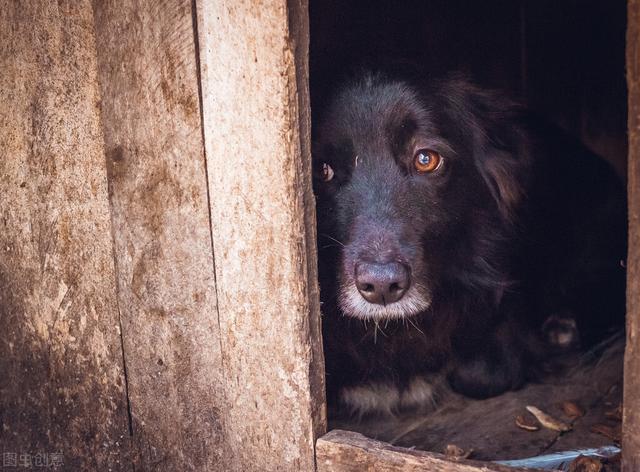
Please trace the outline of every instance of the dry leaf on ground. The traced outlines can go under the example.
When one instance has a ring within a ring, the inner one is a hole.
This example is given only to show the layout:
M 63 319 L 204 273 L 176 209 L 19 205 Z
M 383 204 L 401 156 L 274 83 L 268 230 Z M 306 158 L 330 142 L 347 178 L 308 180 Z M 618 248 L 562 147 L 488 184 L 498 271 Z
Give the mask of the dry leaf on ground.
M 460 459 L 465 459 L 469 457 L 473 453 L 473 449 L 465 451 L 461 448 L 453 444 L 449 444 L 445 446 L 443 453 L 448 457 Z
M 619 443 L 621 439 L 621 426 L 612 427 L 607 425 L 600 424 L 596 424 L 589 429 L 593 432 L 602 435 Z
M 573 420 L 580 417 L 584 416 L 585 412 L 576 402 L 570 401 L 566 401 L 561 404 L 561 408 L 564 413 L 569 419 Z
M 583 456 L 579 456 L 571 462 L 569 466 L 568 472 L 600 472 L 603 470 L 603 466 L 600 460 L 596 458 Z
M 527 406 L 526 409 L 535 416 L 538 421 L 546 428 L 560 432 L 565 432 L 571 430 L 571 426 L 561 421 L 556 419 L 534 406 Z
M 529 431 L 536 431 L 540 429 L 539 425 L 535 421 L 535 420 L 528 415 L 527 416 L 523 415 L 518 415 L 515 420 L 516 425 L 520 428 Z

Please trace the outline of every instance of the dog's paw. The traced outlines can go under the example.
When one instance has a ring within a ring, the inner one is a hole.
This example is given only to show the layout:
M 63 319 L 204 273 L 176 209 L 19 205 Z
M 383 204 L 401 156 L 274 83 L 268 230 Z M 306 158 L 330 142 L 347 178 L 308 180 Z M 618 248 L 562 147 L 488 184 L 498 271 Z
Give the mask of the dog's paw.
M 479 357 L 459 364 L 449 373 L 448 380 L 451 387 L 454 391 L 469 397 L 481 399 L 495 396 L 510 390 L 515 389 L 522 385 L 523 378 L 519 359 L 515 358 L 507 361 L 498 363 L 490 362 L 486 359 Z
M 348 411 L 351 416 L 361 417 L 374 415 L 379 416 L 394 416 L 400 412 L 410 411 L 415 412 L 424 412 L 433 410 L 435 406 L 437 383 L 426 377 L 416 375 L 404 389 L 390 382 L 371 382 L 359 385 L 343 388 L 340 394 L 340 404 Z
M 436 408 L 436 400 L 438 395 L 439 383 L 438 379 L 416 376 L 411 380 L 406 389 L 402 390 L 400 396 L 399 408 L 404 411 L 424 412 L 431 411 Z
M 569 315 L 553 315 L 547 318 L 543 325 L 542 330 L 543 339 L 548 346 L 555 351 L 560 352 L 565 352 L 574 350 L 580 347 L 580 336 L 575 318 Z
M 371 382 L 367 383 L 343 388 L 340 393 L 340 404 L 347 410 L 351 416 L 356 416 L 361 417 L 373 414 L 382 415 L 393 415 L 397 410 L 400 399 L 400 394 L 399 390 L 394 384 L 385 382 Z

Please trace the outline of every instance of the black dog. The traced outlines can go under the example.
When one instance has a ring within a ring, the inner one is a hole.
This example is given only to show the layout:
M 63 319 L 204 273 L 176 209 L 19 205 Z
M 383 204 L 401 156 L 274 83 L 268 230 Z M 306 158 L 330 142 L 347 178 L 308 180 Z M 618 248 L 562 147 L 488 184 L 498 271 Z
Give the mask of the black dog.
M 429 402 L 432 394 L 430 379 L 436 372 L 445 373 L 452 389 L 472 397 L 489 397 L 518 387 L 529 378 L 532 367 L 551 352 L 590 344 L 624 316 L 624 271 L 621 265 L 626 253 L 626 201 L 620 182 L 606 163 L 561 132 L 540 122 L 521 107 L 454 77 L 429 84 L 405 82 L 370 73 L 342 88 L 325 111 L 314 140 L 314 182 L 317 198 L 320 276 L 324 319 L 323 323 L 329 403 L 341 402 L 354 412 L 365 413 L 418 407 Z

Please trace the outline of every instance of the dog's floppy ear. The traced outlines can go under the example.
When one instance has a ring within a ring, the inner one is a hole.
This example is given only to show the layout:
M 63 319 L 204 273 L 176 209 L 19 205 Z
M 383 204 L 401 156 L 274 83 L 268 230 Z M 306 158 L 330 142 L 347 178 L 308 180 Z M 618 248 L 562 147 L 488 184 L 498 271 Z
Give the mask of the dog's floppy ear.
M 505 108 L 493 108 L 500 103 L 488 103 L 475 104 L 472 145 L 475 163 L 497 204 L 500 211 L 505 218 L 512 219 L 514 213 L 525 194 L 529 160 L 529 154 L 527 137 L 519 124 L 516 110 L 510 109 L 511 104 L 504 104 Z M 480 96 L 476 100 L 484 100 L 488 97 Z
M 523 108 L 496 93 L 481 90 L 461 78 L 448 82 L 448 93 L 459 122 L 465 129 L 461 130 L 471 148 L 475 165 L 487 186 L 501 213 L 507 220 L 512 220 L 515 211 L 526 192 L 530 159 L 529 139 L 523 125 L 524 121 Z

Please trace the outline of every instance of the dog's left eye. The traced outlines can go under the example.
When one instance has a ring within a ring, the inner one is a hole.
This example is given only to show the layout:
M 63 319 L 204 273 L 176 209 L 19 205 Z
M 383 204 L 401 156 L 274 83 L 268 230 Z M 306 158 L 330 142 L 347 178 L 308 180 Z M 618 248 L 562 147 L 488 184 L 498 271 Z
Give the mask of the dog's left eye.
M 420 149 L 415 153 L 414 158 L 414 166 L 417 172 L 422 173 L 430 173 L 435 171 L 440 168 L 443 160 L 441 156 L 438 152 L 428 149 Z
M 330 165 L 323 163 L 322 172 L 322 179 L 324 182 L 328 182 L 332 180 L 334 176 L 334 172 Z

